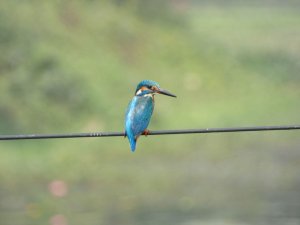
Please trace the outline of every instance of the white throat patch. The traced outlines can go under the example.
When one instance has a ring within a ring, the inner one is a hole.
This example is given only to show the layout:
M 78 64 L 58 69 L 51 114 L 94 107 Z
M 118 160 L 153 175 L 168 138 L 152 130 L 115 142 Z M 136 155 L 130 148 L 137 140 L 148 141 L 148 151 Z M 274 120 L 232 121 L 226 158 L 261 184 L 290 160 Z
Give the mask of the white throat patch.
M 137 95 L 141 94 L 142 92 L 142 90 L 140 88 L 136 94 Z
M 143 97 L 149 97 L 153 98 L 153 94 L 147 94 L 143 95 Z

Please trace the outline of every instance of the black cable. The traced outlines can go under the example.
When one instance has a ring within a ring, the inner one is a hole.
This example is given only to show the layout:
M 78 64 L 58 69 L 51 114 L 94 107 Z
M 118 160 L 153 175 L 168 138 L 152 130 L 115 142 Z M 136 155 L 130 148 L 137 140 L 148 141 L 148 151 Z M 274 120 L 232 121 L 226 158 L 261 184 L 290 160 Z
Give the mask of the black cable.
M 148 135 L 157 135 L 184 134 L 207 133 L 214 133 L 237 132 L 245 132 L 264 131 L 287 130 L 296 130 L 300 129 L 300 125 L 286 125 L 284 126 L 267 126 L 245 127 L 219 128 L 194 129 L 169 130 L 150 131 Z M 107 137 L 124 136 L 124 132 L 94 132 L 90 133 L 81 133 L 59 134 L 30 134 L 8 135 L 0 135 L 0 140 L 12 140 L 33 139 L 43 139 L 66 138 L 76 138 L 99 137 Z

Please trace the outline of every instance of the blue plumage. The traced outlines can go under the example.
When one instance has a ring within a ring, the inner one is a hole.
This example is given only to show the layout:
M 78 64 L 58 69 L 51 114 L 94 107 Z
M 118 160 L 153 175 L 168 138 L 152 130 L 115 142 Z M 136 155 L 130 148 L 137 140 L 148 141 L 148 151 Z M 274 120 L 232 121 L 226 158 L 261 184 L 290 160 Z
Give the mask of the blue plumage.
M 154 94 L 158 93 L 160 94 L 164 94 L 169 96 L 176 97 L 176 96 L 167 91 L 160 88 L 159 84 L 154 81 L 144 80 L 139 83 L 136 90 L 135 95 L 129 104 L 126 112 L 125 119 L 125 133 L 129 140 L 131 149 L 133 151 L 135 151 L 137 138 L 144 132 L 145 132 L 149 124 L 152 114 L 154 107 Z
M 144 97 L 142 96 L 135 96 L 129 104 L 127 113 L 126 114 L 125 123 L 125 127 L 126 133 L 130 142 L 131 150 L 134 151 L 136 146 L 136 141 L 139 135 L 141 135 L 143 132 L 147 127 L 150 121 L 152 114 L 154 106 L 154 102 L 151 96 Z

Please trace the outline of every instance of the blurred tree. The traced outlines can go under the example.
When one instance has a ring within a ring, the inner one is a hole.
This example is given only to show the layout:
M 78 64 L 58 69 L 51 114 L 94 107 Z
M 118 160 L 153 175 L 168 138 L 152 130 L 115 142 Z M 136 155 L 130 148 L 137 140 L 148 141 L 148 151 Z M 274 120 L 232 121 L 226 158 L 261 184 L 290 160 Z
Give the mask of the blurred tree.
M 154 0 L 150 1 L 146 0 L 114 0 L 114 2 L 117 6 L 126 8 L 137 15 L 142 19 L 146 21 L 150 21 L 171 22 L 169 23 L 175 25 L 176 23 L 173 24 L 174 20 L 178 23 L 183 23 L 182 18 L 180 18 L 180 20 L 176 17 L 175 12 L 173 9 L 172 4 L 173 1 L 167 0 L 159 1 L 161 0 Z
M 13 132 L 26 129 L 49 130 L 56 126 L 70 125 L 70 120 L 68 123 L 68 115 L 79 115 L 87 106 L 87 97 L 82 79 L 71 71 L 62 66 L 55 55 L 48 53 L 39 54 L 36 46 L 39 41 L 38 37 L 33 33 L 15 24 L 9 19 L 2 14 L 0 14 L 0 92 L 0 129 L 4 132 Z

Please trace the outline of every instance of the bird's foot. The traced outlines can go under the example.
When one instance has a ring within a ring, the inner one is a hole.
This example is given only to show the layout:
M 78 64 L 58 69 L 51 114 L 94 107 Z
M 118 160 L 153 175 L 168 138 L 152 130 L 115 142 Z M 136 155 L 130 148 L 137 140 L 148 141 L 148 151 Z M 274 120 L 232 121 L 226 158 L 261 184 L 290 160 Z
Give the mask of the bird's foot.
M 150 131 L 147 129 L 145 129 L 142 134 L 143 136 L 144 134 L 147 138 L 147 135 L 149 135 Z

